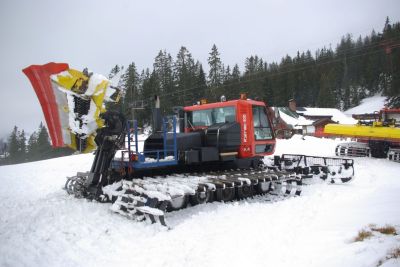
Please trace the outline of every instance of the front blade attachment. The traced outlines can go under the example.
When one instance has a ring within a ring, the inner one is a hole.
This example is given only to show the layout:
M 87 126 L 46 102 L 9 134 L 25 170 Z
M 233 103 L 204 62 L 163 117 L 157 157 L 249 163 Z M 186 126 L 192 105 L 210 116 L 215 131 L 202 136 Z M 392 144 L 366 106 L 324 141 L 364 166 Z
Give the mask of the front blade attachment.
M 68 64 L 64 63 L 50 63 L 42 65 L 32 65 L 22 70 L 30 81 L 36 93 L 42 108 L 49 131 L 53 147 L 62 147 L 66 146 L 84 153 L 91 152 L 96 146 L 94 139 L 97 129 L 103 127 L 104 123 L 99 114 L 106 112 L 104 103 L 107 101 L 113 102 L 118 101 L 120 94 L 120 90 L 112 86 L 107 78 L 99 74 L 89 72 L 87 69 L 80 71 L 69 68 Z

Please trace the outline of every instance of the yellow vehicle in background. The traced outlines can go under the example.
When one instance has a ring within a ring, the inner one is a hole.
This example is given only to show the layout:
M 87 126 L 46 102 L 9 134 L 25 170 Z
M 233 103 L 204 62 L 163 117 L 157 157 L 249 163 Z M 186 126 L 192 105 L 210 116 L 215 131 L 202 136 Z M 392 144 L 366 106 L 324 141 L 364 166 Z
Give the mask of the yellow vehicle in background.
M 371 114 L 367 114 L 353 115 L 354 118 L 360 121 L 355 125 L 333 124 L 327 124 L 324 129 L 324 133 L 332 136 L 356 138 L 355 142 L 340 143 L 336 148 L 336 155 L 341 156 L 351 156 L 355 157 L 370 156 L 378 158 L 387 158 L 394 161 L 400 162 L 400 109 L 389 109 L 385 108 L 378 112 Z

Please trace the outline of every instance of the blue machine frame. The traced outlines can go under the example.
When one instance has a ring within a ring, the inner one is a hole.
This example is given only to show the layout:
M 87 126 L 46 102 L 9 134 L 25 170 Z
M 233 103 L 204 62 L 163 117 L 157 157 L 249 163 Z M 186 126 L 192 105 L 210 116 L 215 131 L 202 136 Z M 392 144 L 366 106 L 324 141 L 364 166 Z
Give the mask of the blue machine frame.
M 130 128 L 130 124 L 128 120 L 127 126 L 128 140 L 128 150 L 122 150 L 121 160 L 113 159 L 111 164 L 112 168 L 123 168 L 127 167 L 133 169 L 140 169 L 155 168 L 165 166 L 178 165 L 177 152 L 176 122 L 175 116 L 174 115 L 172 124 L 173 132 L 173 144 L 168 146 L 167 141 L 167 137 L 168 129 L 167 125 L 170 121 L 164 117 L 162 121 L 163 150 L 151 150 L 139 152 L 138 128 L 138 124 L 136 120 L 133 121 L 133 129 Z M 146 161 L 146 153 L 156 154 L 156 158 L 150 161 Z M 131 149 L 131 130 L 133 130 L 134 144 L 134 150 Z M 126 162 L 124 155 L 128 153 L 128 159 Z M 166 158 L 172 154 L 173 159 Z

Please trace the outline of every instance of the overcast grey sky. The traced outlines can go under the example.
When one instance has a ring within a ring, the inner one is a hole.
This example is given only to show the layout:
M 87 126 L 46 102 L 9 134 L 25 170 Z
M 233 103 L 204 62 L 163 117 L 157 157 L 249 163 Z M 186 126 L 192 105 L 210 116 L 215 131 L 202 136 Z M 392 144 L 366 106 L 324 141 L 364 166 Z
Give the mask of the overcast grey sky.
M 24 67 L 34 64 L 43 64 L 51 61 L 69 63 L 72 68 L 81 69 L 86 66 L 95 72 L 107 75 L 112 67 L 116 64 L 126 65 L 133 61 L 140 68 L 151 67 L 154 59 L 160 49 L 165 49 L 174 57 L 182 45 L 187 47 L 195 59 L 200 60 L 206 68 L 208 54 L 213 44 L 217 45 L 223 62 L 232 66 L 237 62 L 242 67 L 245 57 L 256 54 L 269 62 L 279 59 L 286 54 L 295 55 L 297 50 L 315 49 L 324 46 L 335 45 L 345 33 L 349 33 L 355 36 L 369 34 L 373 28 L 377 31 L 382 30 L 387 15 L 393 22 L 400 21 L 400 0 L 291 0 L 248 0 L 244 1 L 226 0 L 212 0 L 190 1 L 177 0 L 141 1 L 117 0 L 113 1 L 97 0 L 82 1 L 76 0 L 63 1 L 49 0 L 0 0 L 0 76 L 1 80 L 0 97 L 0 138 L 10 133 L 14 124 L 30 133 L 37 128 L 40 121 L 44 121 L 40 105 L 28 80 L 21 71 Z

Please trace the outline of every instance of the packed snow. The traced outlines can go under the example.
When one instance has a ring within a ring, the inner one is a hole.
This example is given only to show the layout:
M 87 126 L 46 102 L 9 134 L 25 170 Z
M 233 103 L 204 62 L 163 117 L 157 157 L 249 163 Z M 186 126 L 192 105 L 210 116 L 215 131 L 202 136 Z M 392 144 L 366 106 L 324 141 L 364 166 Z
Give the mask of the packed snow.
M 376 111 L 380 111 L 383 107 L 384 109 L 386 97 L 379 94 L 376 95 L 371 97 L 365 98 L 362 100 L 360 105 L 345 111 L 345 114 L 350 115 L 355 114 L 359 114 L 372 113 Z
M 89 170 L 94 155 L 84 154 L 24 164 L 0 167 L 0 266 L 372 266 L 400 266 L 400 259 L 386 259 L 393 249 L 400 248 L 400 236 L 381 234 L 373 230 L 370 238 L 357 242 L 353 241 L 360 230 L 371 228 L 374 223 L 377 227 L 391 225 L 400 233 L 400 214 L 398 206 L 400 202 L 400 164 L 383 159 L 355 158 L 355 179 L 350 184 L 332 185 L 323 183 L 305 186 L 301 196 L 271 202 L 265 195 L 242 201 L 226 203 L 210 203 L 167 214 L 166 219 L 172 230 L 157 224 L 133 221 L 109 211 L 111 204 L 102 204 L 68 196 L 62 188 L 66 177 L 74 175 L 78 171 Z M 296 136 L 288 140 L 278 140 L 276 154 L 287 153 L 301 153 L 310 155 L 333 156 L 335 146 L 340 140 Z

